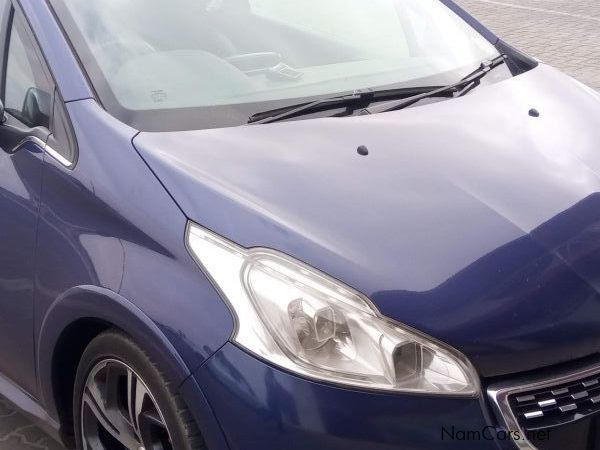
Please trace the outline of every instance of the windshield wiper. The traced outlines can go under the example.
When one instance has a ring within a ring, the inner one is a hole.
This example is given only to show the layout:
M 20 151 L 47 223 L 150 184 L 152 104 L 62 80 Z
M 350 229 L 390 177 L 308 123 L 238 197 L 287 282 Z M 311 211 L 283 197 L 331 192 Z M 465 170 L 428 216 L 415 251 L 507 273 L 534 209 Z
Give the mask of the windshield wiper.
M 345 107 L 346 111 L 341 115 L 352 115 L 358 108 L 363 108 L 359 114 L 372 114 L 400 109 L 411 105 L 425 98 L 438 97 L 453 97 L 462 96 L 479 85 L 481 79 L 489 72 L 500 65 L 505 63 L 505 54 L 492 60 L 483 62 L 478 69 L 466 76 L 458 82 L 448 86 L 403 88 L 377 91 L 373 90 L 357 90 L 353 94 L 323 98 L 310 102 L 293 105 L 282 108 L 256 113 L 249 117 L 247 124 L 263 124 L 276 122 L 292 118 L 324 111 Z M 389 98 L 396 98 L 398 99 L 367 107 L 372 103 L 382 101 Z
M 352 94 L 319 99 L 311 102 L 293 105 L 282 108 L 256 113 L 249 118 L 248 124 L 261 124 L 270 123 L 327 110 L 346 107 L 346 111 L 342 115 L 349 115 L 359 108 L 364 108 L 375 101 L 394 98 L 410 98 L 418 94 L 428 93 L 438 88 L 429 86 L 430 87 L 419 87 L 403 88 L 377 91 L 373 90 L 357 90 Z
M 439 88 L 435 88 L 429 91 L 410 97 L 383 103 L 362 109 L 360 112 L 361 115 L 381 113 L 390 111 L 399 110 L 410 106 L 424 99 L 443 95 L 444 93 L 451 94 L 452 97 L 459 97 L 464 95 L 479 85 L 482 78 L 486 76 L 492 70 L 506 62 L 506 55 L 501 55 L 491 60 L 482 62 L 476 70 L 464 77 L 459 81 L 450 85 Z

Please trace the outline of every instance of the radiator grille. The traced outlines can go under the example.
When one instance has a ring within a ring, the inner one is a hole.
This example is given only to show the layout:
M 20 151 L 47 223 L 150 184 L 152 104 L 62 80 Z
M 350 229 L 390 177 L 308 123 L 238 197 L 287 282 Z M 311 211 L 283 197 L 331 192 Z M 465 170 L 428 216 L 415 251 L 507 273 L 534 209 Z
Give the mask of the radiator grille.
M 566 424 L 594 414 L 600 411 L 600 374 L 573 382 L 511 395 L 509 397 L 510 405 L 517 420 L 523 429 L 532 431 Z

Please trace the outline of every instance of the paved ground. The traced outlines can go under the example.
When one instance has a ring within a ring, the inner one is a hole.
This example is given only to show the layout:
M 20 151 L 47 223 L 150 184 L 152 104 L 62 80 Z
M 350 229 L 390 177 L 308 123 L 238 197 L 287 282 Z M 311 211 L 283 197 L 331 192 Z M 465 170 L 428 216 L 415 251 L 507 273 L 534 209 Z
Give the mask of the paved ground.
M 600 0 L 455 0 L 462 6 L 483 22 L 494 32 L 506 41 L 549 64 L 557 67 L 594 88 L 600 90 Z
M 456 0 L 463 6 L 481 20 L 491 29 L 506 41 L 561 69 L 600 91 L 600 0 Z M 60 446 L 46 436 L 23 417 L 0 400 L 0 450 L 64 450 Z
M 4 401 L 0 399 L 0 450 L 62 450 L 64 448 L 48 437 L 40 430 L 27 421 L 22 415 L 15 411 L 8 405 Z

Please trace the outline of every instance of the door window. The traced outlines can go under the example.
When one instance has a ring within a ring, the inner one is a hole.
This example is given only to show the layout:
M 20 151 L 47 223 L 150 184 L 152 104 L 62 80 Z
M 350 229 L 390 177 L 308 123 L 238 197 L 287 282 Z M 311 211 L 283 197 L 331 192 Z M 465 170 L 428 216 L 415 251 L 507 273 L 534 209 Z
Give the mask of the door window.
M 0 18 L 3 17 L 4 13 L 8 10 L 7 9 L 9 3 L 9 0 L 0 0 Z
M 19 14 L 15 13 L 10 37 L 7 60 L 5 94 L 4 102 L 6 111 L 29 127 L 49 127 L 52 102 L 52 88 L 42 64 L 37 54 L 33 43 L 23 24 L 23 19 Z

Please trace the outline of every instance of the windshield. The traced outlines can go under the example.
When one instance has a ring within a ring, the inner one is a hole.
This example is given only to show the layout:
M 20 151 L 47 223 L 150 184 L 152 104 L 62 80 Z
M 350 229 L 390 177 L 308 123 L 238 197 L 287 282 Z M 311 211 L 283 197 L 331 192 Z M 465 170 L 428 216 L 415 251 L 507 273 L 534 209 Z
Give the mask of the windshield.
M 52 0 L 53 5 L 78 53 L 105 107 L 117 117 L 140 129 L 204 128 L 245 123 L 249 115 L 264 110 L 358 90 L 444 85 L 455 82 L 484 60 L 498 55 L 496 48 L 438 0 L 169 0 Z

